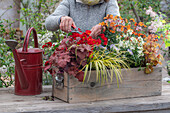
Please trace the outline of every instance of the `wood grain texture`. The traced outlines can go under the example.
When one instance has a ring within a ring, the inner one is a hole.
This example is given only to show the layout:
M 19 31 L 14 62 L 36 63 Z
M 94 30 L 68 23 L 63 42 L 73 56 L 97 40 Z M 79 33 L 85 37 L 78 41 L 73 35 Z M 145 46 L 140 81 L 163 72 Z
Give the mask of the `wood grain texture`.
M 90 102 L 94 101 L 103 100 L 117 99 L 124 98 L 130 98 L 137 97 L 152 96 L 161 95 L 162 85 L 162 76 L 161 72 L 162 68 L 160 67 L 155 67 L 154 70 L 154 72 L 150 74 L 144 74 L 144 72 L 142 71 L 138 71 L 138 68 L 132 68 L 131 71 L 127 71 L 123 69 L 122 68 L 123 82 L 121 83 L 119 83 L 119 88 L 117 87 L 117 83 L 115 78 L 112 82 L 106 83 L 104 85 L 100 85 L 102 84 L 96 82 L 95 73 L 95 71 L 92 72 L 91 77 L 89 82 L 85 82 L 84 84 L 80 83 L 77 79 L 66 74 L 65 75 L 64 89 L 60 90 L 61 89 L 54 89 L 55 97 L 59 98 L 70 103 L 86 102 Z
M 68 91 L 68 87 L 64 86 L 64 87 L 65 88 L 61 89 L 56 88 L 55 84 L 56 84 L 55 78 L 53 76 L 53 88 L 52 92 L 53 90 L 52 94 L 53 96 L 66 102 L 68 102 L 68 95 L 69 97 L 68 93 L 69 89 Z M 65 83 L 66 82 L 67 83 L 66 79 L 67 80 L 66 78 L 64 82 Z

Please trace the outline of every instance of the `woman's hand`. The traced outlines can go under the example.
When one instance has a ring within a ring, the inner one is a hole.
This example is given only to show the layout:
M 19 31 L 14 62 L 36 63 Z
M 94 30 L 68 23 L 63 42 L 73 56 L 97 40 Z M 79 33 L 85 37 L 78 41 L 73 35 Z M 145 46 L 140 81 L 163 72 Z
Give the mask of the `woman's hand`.
M 71 25 L 73 24 L 75 27 L 75 24 L 72 18 L 68 16 L 63 16 L 62 18 L 61 16 L 60 28 L 61 30 L 67 33 L 71 31 Z
M 91 29 L 91 33 L 90 36 L 93 36 L 91 37 L 96 38 L 100 33 L 101 35 L 102 26 L 98 24 Z

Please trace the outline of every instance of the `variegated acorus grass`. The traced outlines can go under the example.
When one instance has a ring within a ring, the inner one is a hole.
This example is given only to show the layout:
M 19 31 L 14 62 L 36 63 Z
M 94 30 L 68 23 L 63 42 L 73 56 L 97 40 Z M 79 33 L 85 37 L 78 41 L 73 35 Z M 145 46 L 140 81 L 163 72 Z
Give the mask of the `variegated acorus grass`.
M 87 80 L 87 83 L 90 79 L 91 73 L 92 70 L 96 70 L 96 82 L 100 82 L 101 84 L 102 85 L 107 82 L 112 82 L 115 76 L 117 83 L 118 88 L 119 86 L 119 82 L 122 82 L 122 78 L 121 69 L 123 68 L 127 70 L 130 70 L 130 68 L 124 61 L 128 59 L 124 57 L 123 57 L 122 53 L 120 53 L 117 55 L 111 52 L 107 52 L 103 50 L 99 50 L 92 53 L 89 58 L 89 63 L 88 63 L 84 66 L 82 70 L 86 70 L 84 72 L 84 79 L 83 81 Z

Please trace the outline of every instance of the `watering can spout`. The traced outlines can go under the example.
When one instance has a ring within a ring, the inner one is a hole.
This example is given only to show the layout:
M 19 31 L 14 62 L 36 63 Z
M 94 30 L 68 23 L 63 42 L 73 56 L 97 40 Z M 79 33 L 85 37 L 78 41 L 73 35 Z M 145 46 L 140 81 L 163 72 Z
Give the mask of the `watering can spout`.
M 14 57 L 16 66 L 16 70 L 18 75 L 19 81 L 22 89 L 27 89 L 29 86 L 26 76 L 26 74 L 25 73 L 22 65 L 17 51 L 15 48 L 17 46 L 18 42 L 14 40 L 6 40 L 5 42 L 12 50 Z

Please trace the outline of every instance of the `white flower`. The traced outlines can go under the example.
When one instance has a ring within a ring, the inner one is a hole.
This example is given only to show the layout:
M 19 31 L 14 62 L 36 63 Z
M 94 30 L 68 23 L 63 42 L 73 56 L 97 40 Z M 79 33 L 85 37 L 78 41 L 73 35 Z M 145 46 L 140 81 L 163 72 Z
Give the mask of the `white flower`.
M 131 35 L 132 35 L 133 31 L 134 30 L 128 30 L 127 32 Z
M 51 38 L 53 37 L 53 33 L 49 31 L 47 31 L 43 36 L 40 34 L 38 34 L 38 42 L 42 44 L 45 44 L 47 42 L 51 42 Z
M 11 55 L 11 53 L 13 52 L 9 51 L 8 50 L 7 55 Z
M 138 37 L 138 40 L 141 41 L 139 42 L 144 41 L 142 37 Z
M 136 44 L 137 42 L 138 44 L 138 41 L 135 37 L 131 37 L 131 41 Z
M 15 63 L 10 63 L 10 67 L 14 67 L 15 65 Z
M 4 64 L 1 68 L 0 66 L 0 73 L 5 74 L 7 72 L 7 68 Z
M 66 36 L 63 34 L 59 34 L 60 37 Z
M 128 48 L 130 45 L 130 41 L 129 40 L 124 43 L 126 48 Z
M 111 44 L 110 46 L 110 50 L 111 49 L 118 51 L 121 50 L 114 45 L 115 44 Z
M 134 50 L 136 49 L 132 46 L 130 46 L 130 50 Z
M 56 45 L 59 43 L 55 42 L 52 44 Z
M 126 38 L 128 37 L 128 34 L 123 34 L 123 37 Z
M 123 45 L 123 41 L 120 41 L 118 45 L 120 46 L 118 47 L 122 47 Z
M 33 46 L 29 46 L 29 48 L 33 48 Z
M 41 38 L 42 35 L 41 34 L 37 34 L 38 38 Z
M 138 53 L 141 54 L 142 54 L 143 50 L 139 50 Z
M 143 50 L 143 47 L 136 47 L 140 50 Z
M 141 54 L 138 54 L 138 57 L 144 56 L 144 55 L 143 51 Z

